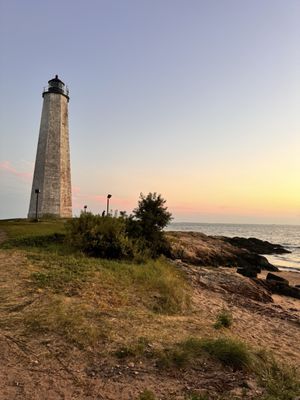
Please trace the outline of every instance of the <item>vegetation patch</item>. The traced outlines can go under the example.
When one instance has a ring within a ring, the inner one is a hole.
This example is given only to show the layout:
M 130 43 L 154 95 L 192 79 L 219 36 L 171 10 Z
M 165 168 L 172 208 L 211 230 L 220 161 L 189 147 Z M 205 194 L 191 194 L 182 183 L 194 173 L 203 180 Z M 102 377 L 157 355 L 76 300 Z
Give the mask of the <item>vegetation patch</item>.
M 1 246 L 4 248 L 19 248 L 26 249 L 39 248 L 44 250 L 55 249 L 63 244 L 65 239 L 65 233 L 54 233 L 52 234 L 48 234 L 36 236 L 27 236 L 10 239 Z
M 71 302 L 62 296 L 53 296 L 50 298 L 44 299 L 43 303 L 36 306 L 31 311 L 26 313 L 24 317 L 24 322 L 27 333 L 41 333 L 50 332 L 64 337 L 67 341 L 75 344 L 79 347 L 84 347 L 88 345 L 94 345 L 100 338 L 104 338 L 106 334 L 105 326 L 99 316 L 89 310 L 85 304 Z
M 165 368 L 165 367 L 169 368 L 173 366 L 180 368 L 189 366 L 201 362 L 206 353 L 223 364 L 231 367 L 235 369 L 242 369 L 251 365 L 251 355 L 245 344 L 236 340 L 228 338 L 208 339 L 189 338 L 175 346 L 173 349 L 167 350 L 160 355 L 158 365 Z
M 265 388 L 265 393 L 261 398 L 261 400 L 294 400 L 300 393 L 300 382 L 299 373 L 295 367 L 284 365 L 279 365 L 275 360 L 273 356 L 264 352 L 259 352 L 257 355 L 256 361 L 253 369 L 261 386 Z
M 149 348 L 149 343 L 147 339 L 143 337 L 142 337 L 138 339 L 137 343 L 136 343 L 129 345 L 120 347 L 119 349 L 114 352 L 115 356 L 120 359 L 133 358 L 144 356 L 147 354 L 150 355 Z
M 138 400 L 156 400 L 156 398 L 154 394 L 151 390 L 146 389 L 139 395 Z
M 65 226 L 66 220 L 62 219 L 52 220 L 42 220 L 38 222 L 33 222 L 26 219 L 15 219 L 11 220 L 0 220 L 0 228 L 4 230 L 7 234 L 9 239 L 13 239 L 29 237 L 36 236 L 51 235 L 55 233 L 57 234 L 65 232 Z
M 190 289 L 183 275 L 165 259 L 151 260 L 143 264 L 135 264 L 131 262 L 104 260 L 82 256 L 63 256 L 55 254 L 41 255 L 32 254 L 32 258 L 39 267 L 38 271 L 31 274 L 33 284 L 40 288 L 47 288 L 57 293 L 69 293 L 87 290 L 91 282 L 94 286 L 94 291 L 101 288 L 103 295 L 107 292 L 111 293 L 117 298 L 127 299 L 128 304 L 136 304 L 137 298 L 140 303 L 153 312 L 164 314 L 172 314 L 181 313 L 190 308 Z
M 217 316 L 217 317 L 216 321 L 214 325 L 215 329 L 219 329 L 224 328 L 222 327 L 229 328 L 232 324 L 232 314 L 227 310 L 223 309 Z

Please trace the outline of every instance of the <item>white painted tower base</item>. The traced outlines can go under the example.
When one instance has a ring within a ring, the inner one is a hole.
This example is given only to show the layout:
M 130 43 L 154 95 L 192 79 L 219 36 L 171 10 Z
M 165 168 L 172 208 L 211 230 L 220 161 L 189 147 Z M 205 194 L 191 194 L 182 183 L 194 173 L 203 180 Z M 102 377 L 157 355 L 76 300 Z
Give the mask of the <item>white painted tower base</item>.
M 44 99 L 41 120 L 38 144 L 35 165 L 28 218 L 39 218 L 49 216 L 67 218 L 72 217 L 71 177 L 70 168 L 69 134 L 68 119 L 68 103 L 69 99 L 68 92 L 63 82 L 56 77 L 49 81 L 48 89 L 44 91 L 43 96 Z

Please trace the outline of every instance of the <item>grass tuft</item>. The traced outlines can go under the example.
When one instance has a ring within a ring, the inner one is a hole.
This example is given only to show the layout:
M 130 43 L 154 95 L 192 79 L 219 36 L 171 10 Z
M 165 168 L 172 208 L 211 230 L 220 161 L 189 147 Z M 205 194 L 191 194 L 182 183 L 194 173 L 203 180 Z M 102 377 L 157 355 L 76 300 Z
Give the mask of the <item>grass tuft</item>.
M 240 341 L 229 338 L 219 338 L 217 339 L 207 339 L 202 342 L 202 349 L 206 351 L 209 355 L 220 361 L 224 365 L 230 366 L 235 369 L 242 369 L 251 366 L 251 354 L 246 345 Z
M 146 389 L 139 395 L 138 400 L 155 400 L 156 398 L 153 392 L 147 389 Z
M 221 329 L 222 327 L 229 328 L 232 324 L 232 316 L 230 312 L 224 309 L 217 315 L 217 319 L 214 325 L 214 328 L 217 329 Z
M 279 365 L 275 360 L 273 356 L 265 352 L 261 352 L 257 354 L 255 365 L 254 365 L 253 369 L 261 386 L 265 388 L 265 393 L 261 398 L 261 400 L 293 400 L 300 395 L 300 380 L 298 371 L 295 367 L 284 365 Z
M 208 354 L 215 359 L 219 361 L 223 364 L 231 367 L 235 369 L 242 369 L 251 365 L 251 355 L 245 344 L 236 340 L 228 338 L 210 339 L 200 339 L 192 337 L 180 343 L 171 349 L 167 349 L 159 355 L 158 366 L 164 368 L 169 368 L 174 367 L 181 368 L 186 367 L 192 364 L 201 362 L 204 355 Z
M 118 359 L 123 359 L 131 357 L 137 357 L 146 355 L 150 355 L 148 349 L 149 343 L 147 339 L 143 337 L 140 337 L 137 342 L 137 343 L 121 347 L 114 353 L 116 357 L 120 358 Z

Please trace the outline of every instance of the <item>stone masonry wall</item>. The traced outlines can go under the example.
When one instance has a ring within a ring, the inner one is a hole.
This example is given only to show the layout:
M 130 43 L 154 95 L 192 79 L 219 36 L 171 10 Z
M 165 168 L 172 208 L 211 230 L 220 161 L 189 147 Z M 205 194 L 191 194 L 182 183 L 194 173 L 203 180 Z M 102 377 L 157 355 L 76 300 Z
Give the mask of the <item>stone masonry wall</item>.
M 38 213 L 39 217 L 47 215 L 52 215 L 58 217 L 72 217 L 70 162 L 68 122 L 68 102 L 66 97 L 57 93 L 45 93 L 41 121 L 38 146 L 33 181 L 28 218 L 34 218 L 36 210 L 36 198 L 35 189 L 40 189 Z

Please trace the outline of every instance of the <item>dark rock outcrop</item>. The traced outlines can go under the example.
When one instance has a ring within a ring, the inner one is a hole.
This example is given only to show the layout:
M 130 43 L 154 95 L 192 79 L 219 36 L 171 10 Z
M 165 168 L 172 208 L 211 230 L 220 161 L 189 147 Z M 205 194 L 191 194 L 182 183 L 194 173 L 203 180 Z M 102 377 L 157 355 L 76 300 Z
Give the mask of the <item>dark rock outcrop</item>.
M 269 263 L 267 259 L 263 256 L 255 253 L 251 253 L 249 250 L 232 245 L 226 240 L 229 238 L 208 236 L 204 234 L 196 232 L 168 232 L 167 235 L 171 243 L 171 250 L 172 258 L 179 259 L 192 265 L 205 266 L 213 266 L 218 267 L 220 266 L 240 268 L 248 271 L 252 276 L 256 276 L 253 272 L 259 273 L 262 269 L 272 271 L 278 271 L 278 268 Z
M 252 278 L 256 278 L 258 273 L 260 272 L 259 270 L 252 268 L 254 269 L 241 268 L 237 268 L 237 273 L 242 275 L 246 277 Z
M 269 281 L 273 281 L 283 283 L 281 284 L 289 285 L 289 284 L 288 280 L 285 279 L 277 275 L 270 273 L 268 273 L 266 277 L 266 280 Z
M 290 286 L 288 280 L 285 279 L 277 275 L 276 275 L 269 273 L 266 278 L 267 279 L 254 279 L 256 282 L 262 286 L 271 293 L 276 294 L 287 296 L 295 298 L 300 299 L 300 288 Z
M 291 297 L 295 298 L 300 299 L 300 289 L 295 287 L 293 287 L 286 283 L 273 280 L 266 280 L 267 287 L 272 293 Z
M 227 237 L 221 237 L 219 238 L 236 247 L 248 250 L 249 252 L 259 254 L 285 254 L 290 252 L 282 246 L 278 244 L 273 244 L 269 242 L 254 238 L 247 238 L 235 237 L 231 238 Z

